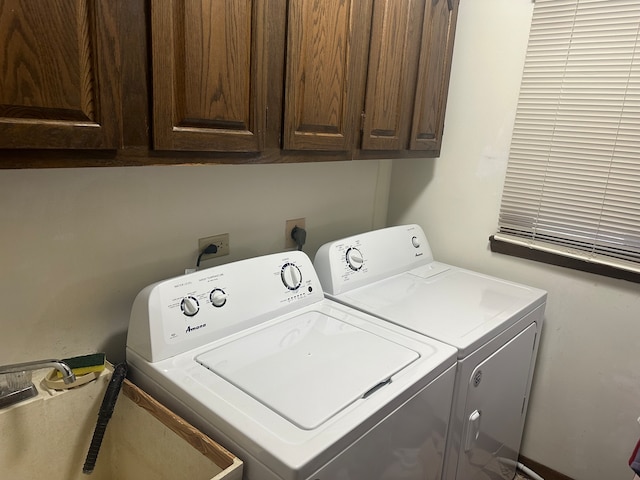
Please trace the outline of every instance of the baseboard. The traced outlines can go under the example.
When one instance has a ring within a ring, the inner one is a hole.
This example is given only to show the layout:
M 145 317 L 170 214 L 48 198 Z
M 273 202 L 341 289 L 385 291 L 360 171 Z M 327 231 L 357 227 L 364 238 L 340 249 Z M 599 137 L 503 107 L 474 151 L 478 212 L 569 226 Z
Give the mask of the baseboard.
M 524 456 L 520 455 L 519 458 L 519 462 L 532 470 L 546 480 L 573 480 L 572 478 L 556 471 L 548 467 L 528 458 Z

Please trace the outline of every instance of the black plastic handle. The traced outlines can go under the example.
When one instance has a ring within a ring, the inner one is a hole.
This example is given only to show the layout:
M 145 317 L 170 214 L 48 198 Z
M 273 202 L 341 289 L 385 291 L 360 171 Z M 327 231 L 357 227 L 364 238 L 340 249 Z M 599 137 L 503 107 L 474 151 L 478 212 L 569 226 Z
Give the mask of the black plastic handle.
M 111 379 L 108 385 L 98 414 L 98 418 L 91 443 L 86 458 L 83 468 L 83 474 L 91 474 L 95 466 L 101 445 L 106 429 L 109 420 L 112 416 L 119 393 L 127 372 L 127 365 L 125 361 L 115 366 Z

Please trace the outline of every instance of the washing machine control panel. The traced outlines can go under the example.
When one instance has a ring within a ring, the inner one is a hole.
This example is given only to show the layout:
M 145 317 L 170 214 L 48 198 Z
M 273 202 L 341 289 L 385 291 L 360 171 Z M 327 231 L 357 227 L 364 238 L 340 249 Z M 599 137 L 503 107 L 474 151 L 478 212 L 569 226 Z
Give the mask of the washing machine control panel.
M 143 290 L 135 300 L 130 323 L 128 344 L 136 341 L 136 336 L 152 339 L 139 341 L 141 347 L 149 350 L 147 360 L 154 361 L 151 357 L 168 357 L 214 341 L 283 314 L 323 300 L 323 290 L 310 260 L 303 252 L 293 251 L 259 257 L 206 269 L 157 283 Z M 143 347 L 148 344 L 154 348 Z

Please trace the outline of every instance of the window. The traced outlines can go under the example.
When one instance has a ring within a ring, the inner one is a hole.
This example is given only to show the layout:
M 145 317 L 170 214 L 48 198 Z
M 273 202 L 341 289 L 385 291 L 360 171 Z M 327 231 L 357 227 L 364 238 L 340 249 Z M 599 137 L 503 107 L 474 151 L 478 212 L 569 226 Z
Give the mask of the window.
M 535 5 L 500 212 L 498 233 L 492 237 L 492 250 L 520 255 L 525 250 L 537 252 L 526 256 L 569 266 L 566 259 L 573 259 L 572 266 L 585 270 L 612 270 L 630 272 L 632 277 L 640 275 L 640 3 L 636 0 L 537 0 Z

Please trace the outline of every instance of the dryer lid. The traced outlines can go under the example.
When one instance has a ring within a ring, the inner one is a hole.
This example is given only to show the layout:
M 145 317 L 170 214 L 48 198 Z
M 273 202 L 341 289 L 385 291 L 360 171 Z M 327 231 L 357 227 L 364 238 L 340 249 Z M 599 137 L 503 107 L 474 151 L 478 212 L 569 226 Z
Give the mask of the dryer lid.
M 456 347 L 460 358 L 464 357 L 521 318 L 524 313 L 543 301 L 544 292 L 533 288 L 434 262 L 434 263 L 355 290 L 337 297 L 346 303 L 399 325 Z
M 209 369 L 300 428 L 309 430 L 317 427 L 388 380 L 395 374 L 419 358 L 417 352 L 350 324 L 317 311 L 311 311 L 293 317 L 227 343 L 196 357 L 197 362 Z

